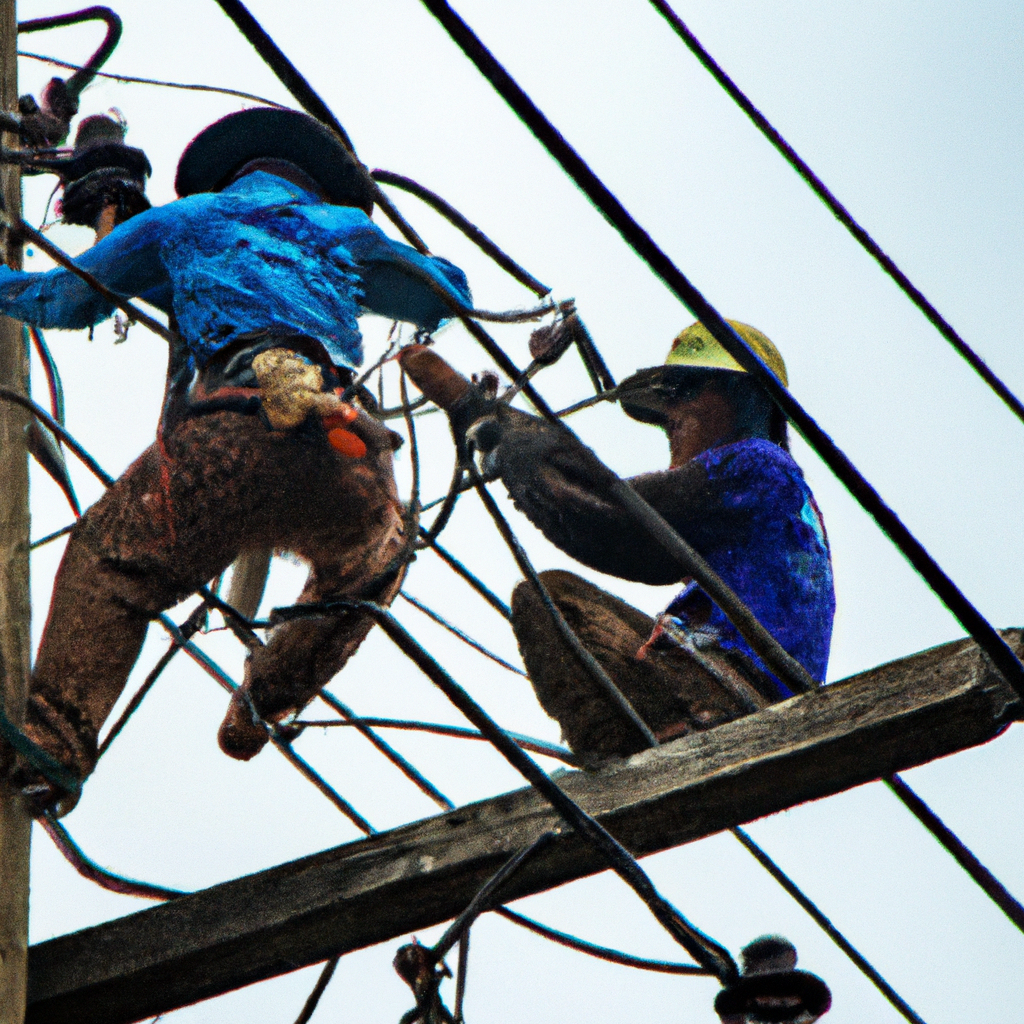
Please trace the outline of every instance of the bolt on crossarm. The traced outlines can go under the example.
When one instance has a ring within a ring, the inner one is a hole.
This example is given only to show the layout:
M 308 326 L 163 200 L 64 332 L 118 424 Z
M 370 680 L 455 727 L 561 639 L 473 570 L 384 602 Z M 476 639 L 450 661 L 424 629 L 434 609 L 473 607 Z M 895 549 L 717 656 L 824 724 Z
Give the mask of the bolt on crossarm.
M 18 727 L 24 716 L 30 662 L 29 537 L 28 477 L 26 433 L 28 414 L 19 406 L 4 402 L 0 412 L 0 689 L 5 720 Z M 26 994 L 29 873 L 31 820 L 18 795 L 0 785 L 0 1024 L 23 1024 Z M 0 111 L 18 111 L 15 0 L 0 0 Z M 28 393 L 28 361 L 20 323 L 0 316 L 0 386 Z M 0 196 L 6 209 L 21 214 L 20 170 L 13 165 L 0 166 Z M 8 231 L 0 227 L 0 257 L 9 265 L 20 266 L 20 242 Z M 1 141 L 6 149 L 18 146 L 17 136 L 6 134 Z

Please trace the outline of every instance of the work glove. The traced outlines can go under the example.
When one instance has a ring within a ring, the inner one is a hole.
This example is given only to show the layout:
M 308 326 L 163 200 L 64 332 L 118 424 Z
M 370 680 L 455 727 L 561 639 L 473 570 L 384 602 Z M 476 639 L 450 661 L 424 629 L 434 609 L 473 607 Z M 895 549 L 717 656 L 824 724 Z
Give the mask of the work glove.
M 424 395 L 447 413 L 454 441 L 462 463 L 467 466 L 470 455 L 470 437 L 475 438 L 477 425 L 492 422 L 507 407 L 495 397 L 495 388 L 487 381 L 479 382 L 469 380 L 456 371 L 441 357 L 427 346 L 414 345 L 403 349 L 399 356 L 399 361 L 403 369 Z M 492 429 L 486 438 L 491 442 L 488 451 L 496 445 L 498 440 Z

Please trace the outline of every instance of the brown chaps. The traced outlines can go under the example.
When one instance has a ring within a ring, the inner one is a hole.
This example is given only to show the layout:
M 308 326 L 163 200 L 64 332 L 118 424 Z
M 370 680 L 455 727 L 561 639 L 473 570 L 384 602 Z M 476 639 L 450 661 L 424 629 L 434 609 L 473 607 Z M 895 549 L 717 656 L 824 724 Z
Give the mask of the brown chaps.
M 539 574 L 557 608 L 585 647 L 590 651 L 659 740 L 666 740 L 737 718 L 769 703 L 751 684 L 743 669 L 724 651 L 702 651 L 695 655 L 680 648 L 648 650 L 642 661 L 635 656 L 651 635 L 655 620 L 572 573 L 555 570 Z M 564 739 L 575 753 L 594 762 L 637 753 L 647 747 L 644 738 L 587 672 L 560 634 L 535 588 L 526 580 L 518 585 L 512 598 L 512 623 L 529 677 L 541 705 L 560 724 Z
M 318 420 L 312 418 L 297 430 L 273 431 L 255 415 L 221 411 L 185 420 L 143 453 L 74 527 L 57 576 L 51 606 L 33 673 L 25 733 L 83 779 L 95 766 L 98 733 L 123 689 L 143 643 L 149 621 L 219 575 L 246 549 L 274 548 L 296 553 L 310 564 L 310 574 L 299 601 L 307 604 L 334 597 L 362 596 L 388 604 L 401 584 L 401 571 L 374 585 L 403 547 L 403 526 L 392 473 L 392 434 L 363 413 L 350 429 L 365 440 L 368 451 L 363 458 L 346 457 L 332 448 Z M 267 739 L 252 714 L 273 722 L 301 709 L 346 662 L 373 625 L 365 615 L 348 614 L 292 621 L 274 628 L 266 645 L 249 653 L 243 688 L 248 700 L 236 696 L 221 732 L 221 745 L 236 757 L 253 756 Z

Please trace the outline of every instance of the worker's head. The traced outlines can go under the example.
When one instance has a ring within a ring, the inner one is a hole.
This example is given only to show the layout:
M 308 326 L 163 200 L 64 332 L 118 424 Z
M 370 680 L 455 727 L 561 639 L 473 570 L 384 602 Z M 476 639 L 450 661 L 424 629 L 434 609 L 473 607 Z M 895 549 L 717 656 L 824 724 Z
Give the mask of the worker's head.
M 627 415 L 635 419 L 664 427 L 672 439 L 673 431 L 702 429 L 709 436 L 720 430 L 732 439 L 761 437 L 787 448 L 786 419 L 759 383 L 744 370 L 700 322 L 696 322 L 676 336 L 664 365 L 639 371 L 619 385 L 619 401 Z M 751 326 L 735 321 L 728 321 L 782 384 L 788 385 L 786 369 L 780 353 L 764 334 Z
M 219 191 L 241 176 L 259 170 L 269 171 L 317 194 L 327 202 L 337 205 L 358 207 L 369 213 L 373 205 L 373 189 L 357 159 L 336 133 L 311 116 L 297 111 L 274 108 L 255 108 L 230 114 L 201 131 L 186 148 L 179 162 L 175 184 L 179 196 Z
M 57 169 L 62 179 L 63 191 L 59 207 L 63 222 L 92 227 L 100 239 L 116 225 L 151 207 L 145 192 L 146 179 L 152 172 L 144 151 L 124 145 L 126 126 L 122 120 L 106 115 L 94 115 L 82 119 L 78 126 L 72 156 L 62 161 Z

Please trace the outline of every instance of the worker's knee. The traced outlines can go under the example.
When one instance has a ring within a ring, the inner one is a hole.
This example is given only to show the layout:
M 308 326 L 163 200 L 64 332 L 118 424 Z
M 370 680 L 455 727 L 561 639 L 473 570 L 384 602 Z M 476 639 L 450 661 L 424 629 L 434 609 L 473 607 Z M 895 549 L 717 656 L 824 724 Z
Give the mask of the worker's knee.
M 581 584 L 585 584 L 581 577 L 564 570 L 546 570 L 537 574 L 545 589 L 556 604 L 560 604 L 563 599 L 573 595 L 579 590 Z M 523 580 L 514 589 L 511 603 L 513 615 L 529 606 L 540 603 L 541 599 L 536 586 L 529 580 Z

